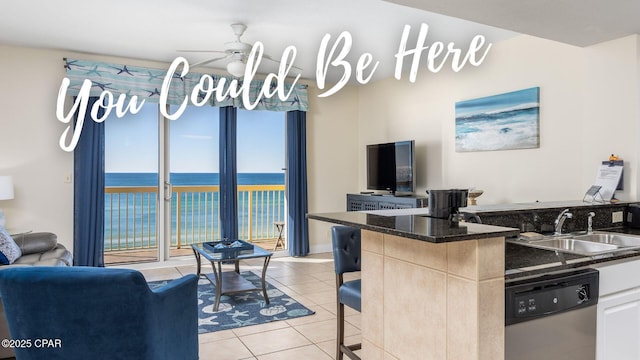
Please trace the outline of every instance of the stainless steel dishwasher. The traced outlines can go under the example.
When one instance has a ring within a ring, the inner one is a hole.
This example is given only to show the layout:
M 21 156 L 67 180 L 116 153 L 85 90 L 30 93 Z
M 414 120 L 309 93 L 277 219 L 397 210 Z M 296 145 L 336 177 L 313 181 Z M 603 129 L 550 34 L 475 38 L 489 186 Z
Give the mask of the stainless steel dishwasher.
M 599 292 L 599 272 L 594 269 L 583 269 L 564 273 L 543 276 L 507 283 L 505 289 L 505 360 L 523 360 L 536 359 L 571 360 L 578 359 L 583 360 L 596 359 L 596 308 Z

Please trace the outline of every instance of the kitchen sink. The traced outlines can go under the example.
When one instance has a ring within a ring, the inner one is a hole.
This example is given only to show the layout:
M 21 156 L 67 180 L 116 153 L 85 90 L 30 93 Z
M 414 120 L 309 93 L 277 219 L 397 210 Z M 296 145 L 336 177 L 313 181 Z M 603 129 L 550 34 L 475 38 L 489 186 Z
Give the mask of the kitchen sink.
M 608 232 L 592 232 L 594 233 L 568 234 L 547 236 L 539 240 L 512 240 L 511 242 L 526 246 L 543 249 L 586 256 L 593 256 L 607 254 L 622 251 L 640 249 L 640 236 Z
M 619 250 L 619 246 L 611 244 L 597 242 L 584 240 L 579 240 L 571 238 L 551 238 L 547 239 L 534 241 L 530 241 L 529 244 L 535 247 L 577 254 L 590 256 L 608 253 Z
M 599 243 L 616 245 L 622 247 L 629 247 L 636 246 L 640 247 L 640 237 L 623 234 L 600 232 L 596 232 L 596 233 L 581 235 L 572 238 L 579 240 L 591 241 Z

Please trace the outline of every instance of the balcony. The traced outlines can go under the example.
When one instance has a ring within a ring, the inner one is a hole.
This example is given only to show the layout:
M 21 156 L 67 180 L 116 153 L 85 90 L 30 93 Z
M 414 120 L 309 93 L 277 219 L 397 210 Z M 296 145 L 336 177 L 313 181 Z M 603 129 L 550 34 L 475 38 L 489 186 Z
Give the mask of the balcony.
M 157 187 L 133 186 L 135 187 L 105 187 L 105 241 L 104 246 L 105 264 L 152 261 L 157 260 L 158 245 L 157 240 L 158 231 L 156 218 L 158 195 Z M 215 241 L 220 240 L 219 186 L 174 186 L 171 201 L 171 221 L 172 225 L 170 251 L 171 257 L 192 254 L 190 244 L 206 241 Z M 284 221 L 285 193 L 285 185 L 238 185 L 238 210 L 239 238 L 251 242 L 269 249 L 273 249 L 279 234 L 275 223 Z

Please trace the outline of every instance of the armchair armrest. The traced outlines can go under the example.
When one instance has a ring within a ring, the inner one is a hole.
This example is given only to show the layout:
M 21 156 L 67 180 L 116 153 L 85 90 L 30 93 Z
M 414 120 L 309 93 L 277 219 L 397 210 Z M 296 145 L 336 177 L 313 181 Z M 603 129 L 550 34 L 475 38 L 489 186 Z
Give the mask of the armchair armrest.
M 169 281 L 166 285 L 156 288 L 152 291 L 157 297 L 161 298 L 165 298 L 169 296 L 175 296 L 174 293 L 180 293 L 187 297 L 187 293 L 193 291 L 193 295 L 197 295 L 197 285 L 198 279 L 196 275 L 192 274 L 188 274 L 180 278 Z
M 13 239 L 20 248 L 23 255 L 45 252 L 51 250 L 56 247 L 57 243 L 57 237 L 55 234 L 48 232 L 37 232 L 33 233 L 29 233 L 21 234 L 13 236 Z
M 192 273 L 172 281 L 165 285 L 152 291 L 149 311 L 156 311 L 151 318 L 152 328 L 156 331 L 155 338 L 155 346 L 152 351 L 156 352 L 155 358 L 179 359 L 198 359 L 198 314 L 197 289 L 198 277 Z

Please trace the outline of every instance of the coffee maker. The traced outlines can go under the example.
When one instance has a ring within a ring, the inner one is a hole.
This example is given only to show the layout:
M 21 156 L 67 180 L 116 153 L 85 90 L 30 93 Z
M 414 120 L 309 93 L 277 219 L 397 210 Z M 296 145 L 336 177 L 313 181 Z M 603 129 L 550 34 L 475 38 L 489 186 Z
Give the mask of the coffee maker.
M 448 190 L 427 190 L 428 198 L 428 206 L 430 217 L 454 221 L 458 221 L 460 219 L 459 212 L 459 207 L 467 207 L 468 189 L 450 189 Z

